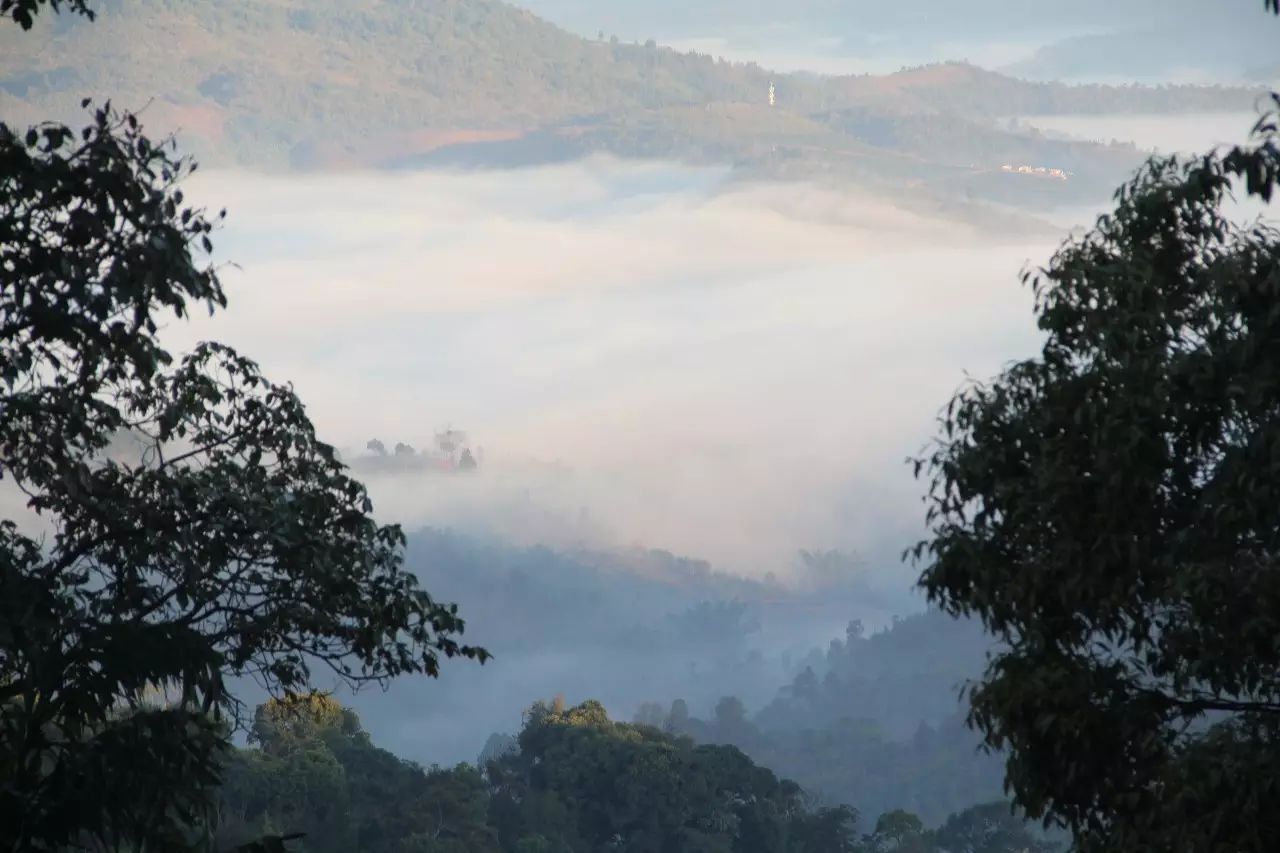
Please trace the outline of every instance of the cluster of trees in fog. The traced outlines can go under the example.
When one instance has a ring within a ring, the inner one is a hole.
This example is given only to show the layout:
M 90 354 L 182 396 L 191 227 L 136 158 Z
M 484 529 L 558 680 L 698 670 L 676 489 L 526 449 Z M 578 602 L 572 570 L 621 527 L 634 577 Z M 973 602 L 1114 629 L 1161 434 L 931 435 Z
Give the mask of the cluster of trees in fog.
M 1233 191 L 1268 202 L 1280 184 L 1280 96 L 1249 144 L 1190 160 L 1154 159 L 1116 194 L 1114 212 L 1063 245 L 1045 269 L 1028 275 L 1044 347 L 987 382 L 967 384 L 943 411 L 937 439 L 914 464 L 925 483 L 927 534 L 912 550 L 923 589 L 936 610 L 987 629 L 991 658 L 969 691 L 967 723 L 990 749 L 1001 753 L 1016 815 L 999 802 L 962 809 L 933 828 L 905 809 L 860 816 L 857 803 L 820 804 L 730 743 L 780 763 L 794 744 L 823 777 L 832 753 L 851 763 L 895 755 L 858 747 L 858 706 L 897 714 L 898 702 L 859 696 L 896 690 L 890 646 L 911 641 L 937 613 L 869 638 L 851 630 L 754 720 L 730 697 L 704 722 L 677 703 L 637 724 L 611 722 L 598 702 L 534 704 L 517 739 L 491 743 L 480 766 L 424 770 L 374 747 L 354 713 L 313 690 L 318 671 L 353 689 L 491 658 L 487 649 L 465 644 L 459 608 L 435 598 L 405 566 L 404 532 L 375 522 L 368 494 L 317 435 L 293 389 L 269 380 L 252 360 L 216 342 L 179 356 L 162 347 L 158 326 L 174 312 L 221 309 L 227 297 L 207 256 L 216 218 L 188 205 L 178 184 L 194 167 L 144 135 L 135 115 L 95 107 L 82 132 L 57 124 L 0 128 L 0 467 L 30 512 L 0 521 L 0 846 L 13 851 L 202 849 L 235 843 L 243 851 L 319 850 L 474 851 L 921 851 L 999 853 L 1048 848 L 1022 821 L 1023 815 L 1064 829 L 1079 853 L 1271 851 L 1280 832 L 1273 796 L 1280 755 L 1280 521 L 1280 232 L 1263 220 L 1239 224 L 1226 213 Z M 26 28 L 50 10 L 90 15 L 89 0 L 0 0 L 0 15 Z M 673 624 L 682 637 L 709 620 L 751 634 L 737 606 L 712 603 Z M 250 716 L 234 686 L 251 677 L 276 696 Z M 909 748 L 933 756 L 952 728 L 918 729 Z M 143 444 L 137 459 L 114 459 L 112 445 L 125 432 Z M 251 724 L 251 746 L 234 747 L 233 723 Z M 795 714 L 800 734 L 770 729 Z
M 390 450 L 379 438 L 373 438 L 366 443 L 364 455 L 353 460 L 354 465 L 375 471 L 418 470 L 429 469 L 467 471 L 475 471 L 483 457 L 483 448 L 476 448 L 474 453 L 464 432 L 450 428 L 435 434 L 432 448 L 419 451 L 413 445 L 397 441 Z

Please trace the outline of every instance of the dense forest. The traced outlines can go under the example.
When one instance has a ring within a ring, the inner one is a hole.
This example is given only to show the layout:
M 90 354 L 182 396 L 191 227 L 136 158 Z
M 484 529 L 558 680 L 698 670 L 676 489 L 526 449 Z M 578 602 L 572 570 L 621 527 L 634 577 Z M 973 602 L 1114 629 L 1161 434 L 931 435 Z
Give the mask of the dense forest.
M 1006 804 L 998 801 L 963 810 L 931 829 L 907 810 L 888 810 L 859 832 L 859 813 L 848 806 L 818 806 L 795 784 L 754 763 L 735 747 L 702 744 L 651 725 L 612 722 L 596 701 L 568 707 L 561 701 L 531 705 L 518 738 L 494 739 L 475 764 L 422 768 L 373 745 L 355 713 L 324 696 L 314 695 L 258 707 L 250 734 L 250 746 L 233 753 L 220 796 L 218 837 L 223 846 L 287 831 L 305 834 L 292 849 L 320 853 L 359 850 L 375 853 L 556 853 L 581 850 L 692 851 L 750 853 L 827 853 L 911 850 L 926 853 L 999 853 L 1056 849 L 1012 816 Z

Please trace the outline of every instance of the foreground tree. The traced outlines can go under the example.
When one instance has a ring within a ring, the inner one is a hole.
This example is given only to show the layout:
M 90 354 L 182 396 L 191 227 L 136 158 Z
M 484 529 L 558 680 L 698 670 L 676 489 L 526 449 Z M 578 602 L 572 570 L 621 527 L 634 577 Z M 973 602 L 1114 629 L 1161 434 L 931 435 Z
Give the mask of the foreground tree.
M 0 482 L 29 512 L 0 521 L 0 849 L 37 850 L 92 843 L 174 850 L 201 840 L 236 704 L 226 687 L 228 677 L 250 676 L 278 695 L 306 691 L 314 667 L 326 667 L 352 687 L 408 673 L 436 674 L 441 656 L 485 657 L 484 651 L 457 643 L 464 626 L 454 607 L 436 603 L 401 566 L 403 533 L 373 521 L 368 496 L 319 439 L 292 389 L 267 382 L 254 363 L 219 344 L 205 344 L 176 362 L 156 337 L 159 322 L 197 307 L 215 310 L 226 302 L 215 271 L 205 260 L 214 221 L 185 204 L 178 182 L 195 167 L 147 139 L 133 117 L 103 107 L 82 134 L 53 123 L 21 132 L 0 123 Z M 4 6 L 16 19 L 32 3 Z
M 1280 777 L 1280 335 L 1280 234 L 1264 222 L 1236 223 L 1226 214 L 1233 187 L 1268 201 L 1280 178 L 1275 119 L 1260 121 L 1251 145 L 1189 161 L 1155 160 L 1117 195 L 1117 208 L 1085 236 L 1063 246 L 1046 269 L 1030 276 L 1045 341 L 1040 356 L 1010 366 L 997 380 L 960 391 L 946 411 L 937 448 L 916 466 L 930 475 L 930 539 L 916 548 L 929 598 L 954 614 L 977 615 L 1004 645 L 971 693 L 971 720 L 991 747 L 1008 751 L 1007 785 L 1030 815 L 1069 827 L 1081 851 L 1260 851 L 1273 849 L 1280 830 L 1277 781 Z

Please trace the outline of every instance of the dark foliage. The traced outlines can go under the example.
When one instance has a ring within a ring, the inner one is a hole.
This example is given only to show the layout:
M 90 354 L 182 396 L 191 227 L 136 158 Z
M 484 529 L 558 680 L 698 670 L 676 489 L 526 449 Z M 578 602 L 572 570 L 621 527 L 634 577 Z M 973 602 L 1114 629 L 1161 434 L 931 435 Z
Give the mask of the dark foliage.
M 929 517 L 933 537 L 914 551 L 926 563 L 921 582 L 932 600 L 954 614 L 976 614 L 1005 644 L 971 694 L 971 720 L 992 747 L 1008 750 L 1007 784 L 1030 814 L 1070 827 L 1083 851 L 1271 850 L 1280 828 L 1274 803 L 1280 758 L 1280 575 L 1275 561 L 1280 535 L 1274 510 L 1280 489 L 1280 234 L 1264 222 L 1236 223 L 1226 207 L 1234 188 L 1268 201 L 1280 179 L 1275 120 L 1261 121 L 1253 144 L 1192 160 L 1156 159 L 1116 195 L 1116 208 L 1087 235 L 1064 245 L 1044 271 L 1029 275 L 1046 341 L 1039 357 L 1014 364 L 994 381 L 966 388 L 947 407 L 937 448 L 916 467 L 932 476 Z

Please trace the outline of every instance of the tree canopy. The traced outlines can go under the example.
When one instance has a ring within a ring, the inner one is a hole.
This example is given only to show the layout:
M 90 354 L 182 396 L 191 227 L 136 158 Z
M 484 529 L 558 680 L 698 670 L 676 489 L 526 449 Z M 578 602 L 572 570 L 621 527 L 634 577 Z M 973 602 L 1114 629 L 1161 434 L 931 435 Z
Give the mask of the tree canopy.
M 931 537 L 914 550 L 925 563 L 921 583 L 932 600 L 954 614 L 976 614 L 1003 644 L 970 694 L 971 718 L 992 748 L 1008 750 L 1007 784 L 1030 814 L 1071 828 L 1081 851 L 1200 850 L 1259 851 L 1272 848 L 1280 826 L 1273 804 L 1280 750 L 1280 576 L 1278 569 L 1280 469 L 1280 232 L 1263 220 L 1248 220 L 1230 205 L 1235 190 L 1267 202 L 1280 180 L 1276 119 L 1261 120 L 1251 144 L 1189 160 L 1155 159 L 1117 194 L 1116 208 L 1089 233 L 1064 245 L 1045 269 L 1028 275 L 1045 341 L 1039 356 L 1010 365 L 997 379 L 964 388 L 944 411 L 937 446 L 915 466 L 932 480 L 928 500 Z
M 561 703 L 537 703 L 530 711 L 517 743 L 492 751 L 486 765 L 424 770 L 373 746 L 354 715 L 322 696 L 266 704 L 257 711 L 252 748 L 236 752 L 222 798 L 220 837 L 226 842 L 276 831 L 282 826 L 306 832 L 305 851 L 430 851 L 434 853 L 521 853 L 576 850 L 691 851 L 763 851 L 829 853 L 856 849 L 851 808 L 810 809 L 796 786 L 753 764 L 733 747 L 703 746 L 646 727 L 612 723 L 596 701 L 570 708 Z

